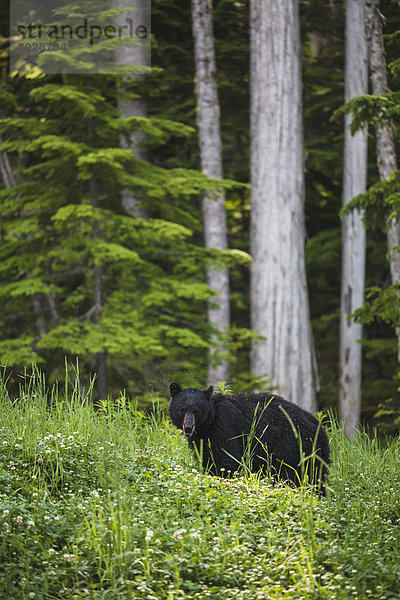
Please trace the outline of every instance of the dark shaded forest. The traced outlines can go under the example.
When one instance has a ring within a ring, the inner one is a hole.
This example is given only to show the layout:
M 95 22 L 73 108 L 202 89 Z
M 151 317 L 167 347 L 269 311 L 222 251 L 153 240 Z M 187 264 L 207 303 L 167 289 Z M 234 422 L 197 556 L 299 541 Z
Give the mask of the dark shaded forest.
M 80 380 L 87 385 L 96 372 L 102 394 L 116 395 L 123 389 L 146 405 L 152 393 L 167 396 L 168 382 L 177 379 L 183 386 L 207 384 L 208 355 L 211 329 L 207 319 L 207 304 L 213 295 L 205 279 L 209 262 L 229 268 L 231 327 L 223 341 L 224 357 L 230 367 L 230 384 L 236 392 L 254 387 L 258 379 L 251 374 L 250 273 L 249 8 L 248 1 L 213 0 L 213 17 L 222 146 L 228 251 L 205 248 L 201 197 L 204 190 L 214 190 L 216 183 L 201 173 L 195 86 L 195 69 L 190 2 L 178 4 L 172 0 L 153 0 L 151 71 L 128 82 L 123 75 L 78 74 L 25 76 L 9 72 L 8 59 L 8 8 L 1 8 L 2 38 L 0 104 L 2 152 L 0 274 L 0 362 L 18 389 L 18 376 L 35 361 L 44 371 L 49 385 L 65 378 L 65 363 L 79 366 Z M 345 15 L 341 1 L 303 0 L 300 5 L 302 60 L 305 198 L 305 256 L 311 318 L 319 376 L 318 409 L 337 408 L 339 367 L 339 331 L 341 259 L 341 222 L 344 124 L 342 108 L 344 99 Z M 389 433 L 398 428 L 400 404 L 396 329 L 399 319 L 397 289 L 391 285 L 383 212 L 388 193 L 376 191 L 362 199 L 367 212 L 366 306 L 357 313 L 364 325 L 362 342 L 362 421 Z M 381 1 L 393 123 L 399 118 L 399 43 L 400 15 L 397 1 Z M 360 124 L 369 120 L 368 189 L 379 181 L 374 128 L 383 104 L 365 101 L 353 107 Z M 123 116 L 118 102 L 139 99 L 147 116 Z M 132 216 L 120 200 L 127 188 L 143 213 Z M 393 180 L 394 211 L 399 198 L 398 178 Z M 132 134 L 139 140 L 136 155 L 128 147 Z M 264 233 L 274 244 L 274 230 Z M 264 384 L 268 387 L 269 373 L 265 373 Z

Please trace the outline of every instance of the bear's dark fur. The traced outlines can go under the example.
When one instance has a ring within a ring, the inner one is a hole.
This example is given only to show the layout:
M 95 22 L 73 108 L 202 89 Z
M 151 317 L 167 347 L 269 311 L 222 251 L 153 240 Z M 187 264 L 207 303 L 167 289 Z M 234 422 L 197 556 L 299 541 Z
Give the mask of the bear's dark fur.
M 184 432 L 190 446 L 202 460 L 204 469 L 213 474 L 226 477 L 241 469 L 245 462 L 252 472 L 270 471 L 273 477 L 299 485 L 305 474 L 310 482 L 318 487 L 321 493 L 325 493 L 324 482 L 329 462 L 329 445 L 327 436 L 315 417 L 300 407 L 276 395 L 268 393 L 239 393 L 230 395 L 214 394 L 212 385 L 207 389 L 189 388 L 183 389 L 175 382 L 170 384 L 171 399 L 169 405 L 169 414 L 173 424 Z

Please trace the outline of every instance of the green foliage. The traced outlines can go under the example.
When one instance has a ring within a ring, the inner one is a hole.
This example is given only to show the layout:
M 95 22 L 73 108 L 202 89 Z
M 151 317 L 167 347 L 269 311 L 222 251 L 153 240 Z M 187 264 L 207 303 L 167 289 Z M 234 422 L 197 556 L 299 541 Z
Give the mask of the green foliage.
M 366 304 L 354 312 L 353 316 L 359 323 L 370 323 L 375 319 L 381 319 L 394 327 L 400 326 L 400 306 L 399 285 L 393 285 L 383 290 L 378 287 L 371 287 L 366 289 Z
M 232 386 L 228 383 L 224 381 L 220 381 L 214 388 L 214 393 L 230 394 L 234 393 L 233 392 Z
M 205 282 L 206 263 L 235 265 L 250 259 L 243 251 L 205 252 L 197 232 L 202 229 L 198 198 L 205 189 L 236 189 L 238 184 L 231 180 L 215 181 L 175 160 L 165 164 L 137 160 L 131 150 L 120 148 L 120 139 L 139 132 L 145 135 L 145 147 L 153 151 L 194 135 L 194 126 L 167 115 L 124 118 L 116 108 L 117 98 L 132 94 L 126 81 L 122 90 L 116 77 L 70 75 L 61 78 L 46 76 L 5 80 L 2 85 L 5 112 L 0 127 L 4 142 L 1 150 L 8 153 L 17 178 L 17 185 L 0 191 L 0 210 L 3 220 L 0 279 L 3 302 L 0 350 L 0 362 L 18 370 L 34 357 L 47 366 L 47 372 L 59 377 L 64 357 L 80 356 L 82 373 L 87 377 L 97 368 L 95 358 L 98 352 L 106 352 L 112 392 L 124 385 L 132 395 L 149 386 L 164 386 L 165 374 L 172 366 L 197 372 L 200 377 L 205 375 L 209 333 L 204 307 L 212 294 Z M 149 213 L 148 219 L 128 217 L 121 204 L 120 195 L 126 188 Z M 101 295 L 100 305 L 95 287 L 97 279 Z M 147 84 L 141 79 L 142 93 Z
M 230 267 L 232 329 L 224 341 L 231 364 L 231 380 L 235 390 L 271 386 L 268 380 L 256 382 L 249 371 L 250 331 L 249 308 L 249 27 L 249 1 L 213 0 L 213 13 L 225 180 L 219 183 L 201 175 L 197 133 L 193 46 L 190 2 L 177 6 L 173 0 L 152 0 L 152 68 L 147 77 L 84 75 L 25 77 L 7 77 L 5 43 L 9 23 L 8 6 L 0 8 L 0 66 L 4 76 L 0 83 L 0 134 L 18 184 L 0 191 L 1 236 L 0 253 L 0 292 L 2 308 L 0 323 L 0 363 L 7 363 L 17 374 L 34 358 L 43 365 L 51 381 L 63 378 L 64 354 L 70 360 L 80 355 L 82 375 L 87 380 L 97 368 L 95 354 L 106 351 L 110 393 L 125 387 L 130 396 L 145 399 L 150 389 L 160 390 L 175 376 L 186 385 L 206 385 L 209 331 L 205 306 L 211 295 L 204 275 L 208 264 Z M 398 130 L 399 20 L 397 3 L 381 0 L 381 10 L 387 19 L 385 42 L 390 88 L 384 96 L 361 97 L 342 109 L 344 74 L 344 12 L 340 3 L 302 0 L 300 7 L 302 37 L 306 204 L 305 208 L 307 277 L 321 389 L 320 406 L 336 405 L 338 386 L 338 325 L 340 294 L 340 218 L 342 171 L 343 113 L 352 109 L 355 116 L 352 129 L 368 120 L 372 126 L 391 118 Z M 378 177 L 371 153 L 368 194 L 355 200 L 348 208 L 363 207 L 367 226 L 375 228 L 368 237 L 367 287 L 382 289 L 365 313 L 371 316 L 364 325 L 363 414 L 370 422 L 376 406 L 396 396 L 396 354 L 391 341 L 398 310 L 390 312 L 395 290 L 386 292 L 389 276 L 384 235 L 387 219 L 399 215 L 399 172 L 387 182 L 374 185 Z M 230 250 L 224 253 L 203 250 L 201 192 L 222 186 L 225 190 Z M 113 11 L 108 0 L 98 3 L 63 5 L 64 14 L 78 19 L 89 5 L 91 15 L 111 19 Z M 121 117 L 116 102 L 138 97 L 147 103 L 148 117 Z M 121 191 L 127 189 L 146 212 L 147 220 L 128 216 L 121 204 Z M 125 146 L 132 134 L 138 134 L 148 160 L 138 160 Z M 95 270 L 102 270 L 101 314 L 95 309 Z M 94 46 L 80 66 L 89 71 L 100 47 Z M 386 311 L 386 324 L 379 317 L 379 310 Z M 65 56 L 59 61 L 78 60 Z
M 383 181 L 379 181 L 370 187 L 367 192 L 358 195 L 342 209 L 341 214 L 343 216 L 349 214 L 354 210 L 364 210 L 363 220 L 367 229 L 381 229 L 386 230 L 390 220 L 397 220 L 400 216 L 400 171 L 393 171 L 389 177 Z
M 352 136 L 359 130 L 364 128 L 367 123 L 374 127 L 387 127 L 389 121 L 393 121 L 400 116 L 400 94 L 399 92 L 382 95 L 369 95 L 353 98 L 343 106 L 336 110 L 333 117 L 345 114 L 352 114 L 352 119 L 350 129 Z

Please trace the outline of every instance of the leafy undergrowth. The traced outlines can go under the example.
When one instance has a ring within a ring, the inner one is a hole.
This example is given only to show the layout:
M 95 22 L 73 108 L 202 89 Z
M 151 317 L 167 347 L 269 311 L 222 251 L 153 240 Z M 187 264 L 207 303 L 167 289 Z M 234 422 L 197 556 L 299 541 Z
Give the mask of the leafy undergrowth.
M 34 375 L 18 400 L 11 402 L 4 387 L 0 407 L 0 597 L 6 599 L 178 599 L 318 599 L 333 598 L 382 599 L 400 598 L 400 443 L 395 440 L 383 447 L 363 434 L 351 443 L 333 423 L 330 430 L 333 458 L 327 498 L 319 499 L 306 488 L 293 490 L 253 476 L 224 480 L 202 474 L 180 434 L 164 419 L 129 410 L 120 401 L 96 413 L 73 397 L 68 403 L 57 398 L 49 410 L 40 378 Z

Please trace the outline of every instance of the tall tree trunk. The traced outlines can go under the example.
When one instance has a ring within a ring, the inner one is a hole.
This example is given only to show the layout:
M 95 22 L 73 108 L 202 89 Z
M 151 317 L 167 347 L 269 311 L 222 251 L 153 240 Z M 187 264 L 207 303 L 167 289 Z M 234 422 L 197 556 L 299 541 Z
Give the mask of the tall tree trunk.
M 100 400 L 106 399 L 108 394 L 107 377 L 107 354 L 105 350 L 95 353 L 96 365 L 96 371 L 97 375 L 96 382 L 96 388 L 99 401 Z M 95 265 L 93 274 L 94 278 L 94 307 L 93 318 L 95 323 L 99 323 L 101 320 L 103 300 L 103 269 L 101 265 Z M 93 235 L 95 238 L 100 236 L 98 224 L 96 223 L 93 228 Z M 95 200 L 92 200 L 92 206 L 96 206 Z
M 107 377 L 107 355 L 105 350 L 95 353 L 97 378 L 96 379 L 96 387 L 99 400 L 106 399 L 108 394 Z M 103 280 L 102 265 L 95 265 L 94 270 L 94 286 L 95 304 L 94 319 L 96 323 L 100 322 L 102 309 L 102 292 Z
M 388 90 L 385 54 L 382 36 L 382 28 L 379 7 L 379 0 L 367 0 L 367 27 L 369 48 L 370 72 L 373 95 L 384 95 Z M 386 180 L 397 168 L 396 153 L 391 123 L 387 122 L 384 126 L 377 127 L 377 152 L 380 180 Z M 387 217 L 387 230 L 388 250 L 392 283 L 400 285 L 400 251 L 400 221 Z M 398 360 L 400 363 L 400 328 L 396 328 L 398 343 Z
M 93 319 L 94 323 L 100 323 L 102 315 L 103 303 L 103 266 L 95 263 L 93 269 L 93 292 L 94 296 Z M 105 349 L 99 349 L 99 352 L 95 353 L 96 367 L 96 388 L 98 399 L 101 400 L 106 399 L 108 394 L 107 377 L 107 354 Z M 93 208 L 97 208 L 97 197 L 95 181 L 93 175 L 90 184 L 90 192 L 91 204 Z M 95 239 L 100 237 L 100 229 L 99 224 L 96 220 L 93 225 L 92 235 Z M 92 136 L 92 122 L 89 120 L 89 142 L 91 142 Z
M 271 376 L 273 384 L 279 387 L 282 394 L 300 406 L 312 411 L 316 407 L 313 339 L 310 324 L 308 295 L 306 281 L 304 253 L 304 240 L 305 236 L 301 69 L 299 11 L 298 0 L 250 0 L 251 71 L 251 252 L 253 260 L 251 270 L 251 328 L 266 339 L 253 341 L 251 356 L 251 370 L 257 376 Z
M 217 86 L 211 1 L 207 0 L 192 0 L 192 17 L 195 52 L 200 148 L 202 172 L 216 179 L 222 179 L 223 174 Z M 229 289 L 229 278 L 228 269 L 217 269 L 210 267 L 207 272 L 208 285 L 217 293 L 209 302 L 208 315 L 209 322 L 215 333 L 211 339 L 208 374 L 209 382 L 229 381 L 229 364 L 224 358 L 223 337 L 227 334 L 230 322 Z M 225 196 L 222 191 L 205 192 L 203 203 L 205 238 L 205 248 L 227 249 L 227 234 L 225 204 Z
M 115 54 L 116 62 L 120 64 L 132 66 L 132 73 L 137 79 L 143 76 L 135 72 L 135 67 L 146 63 L 146 51 L 145 47 L 139 45 L 135 46 L 133 45 L 125 46 L 121 45 L 116 47 Z M 124 117 L 148 117 L 147 104 L 145 99 L 141 97 L 134 97 L 121 99 L 120 96 L 117 101 L 117 106 L 119 110 Z M 138 218 L 147 218 L 147 213 L 138 200 L 129 189 L 125 188 L 122 192 L 121 197 L 123 207 L 130 216 Z M 121 136 L 120 144 L 122 148 L 126 149 L 131 148 L 136 158 L 141 161 L 147 160 L 146 152 L 142 149 L 140 145 L 144 137 L 143 133 L 140 131 L 130 135 L 128 140 Z M 125 24 L 127 19 L 134 19 L 136 23 L 144 23 L 144 15 L 143 0 L 134 0 L 135 11 L 123 11 L 118 16 L 116 21 L 120 24 Z M 127 4 L 126 0 L 113 0 L 114 7 L 119 9 L 126 8 Z M 121 87 L 119 96 L 130 89 L 127 81 Z
M 117 106 L 121 113 L 125 117 L 148 117 L 146 100 L 142 98 L 133 98 L 128 100 L 117 100 Z M 147 212 L 130 190 L 126 188 L 122 190 L 122 205 L 128 215 L 138 218 L 147 218 Z M 140 131 L 136 133 L 131 134 L 128 141 L 121 136 L 120 147 L 126 149 L 131 148 L 137 160 L 144 161 L 148 159 L 146 152 L 139 146 L 144 138 L 144 133 Z
M 342 220 L 342 267 L 340 329 L 340 354 L 339 411 L 344 424 L 344 431 L 351 437 L 359 423 L 361 408 L 361 386 L 362 348 L 360 342 L 362 335 L 362 325 L 354 322 L 350 317 L 354 310 L 362 306 L 364 302 L 365 272 L 365 230 L 362 219 L 363 215 L 360 211 L 354 211 Z M 346 0 L 346 47 L 345 70 L 345 103 L 353 98 L 368 93 L 368 72 L 367 45 L 365 29 L 365 0 Z M 367 132 L 361 130 L 352 136 L 349 129 L 352 116 L 348 115 L 345 120 L 343 206 L 366 190 L 367 174 Z

